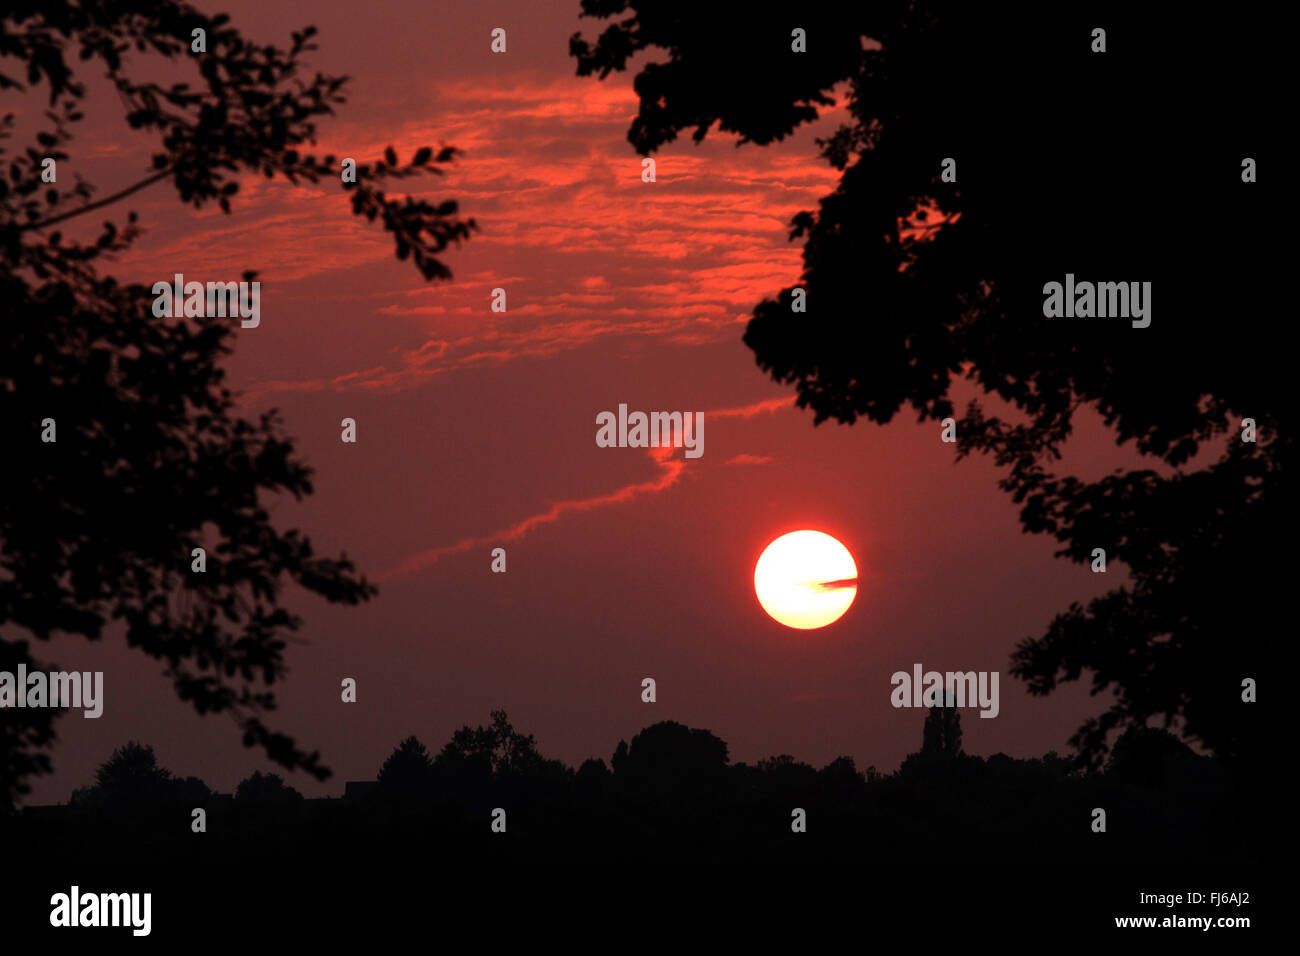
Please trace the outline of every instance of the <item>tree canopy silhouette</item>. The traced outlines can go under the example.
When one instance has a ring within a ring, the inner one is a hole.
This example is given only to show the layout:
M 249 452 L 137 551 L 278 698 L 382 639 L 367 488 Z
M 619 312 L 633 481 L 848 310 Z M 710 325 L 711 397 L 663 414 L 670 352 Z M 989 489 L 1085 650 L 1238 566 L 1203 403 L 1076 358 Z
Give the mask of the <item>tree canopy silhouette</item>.
M 285 675 L 284 648 L 301 621 L 279 602 L 290 581 L 334 603 L 355 604 L 376 593 L 346 557 L 319 556 L 303 533 L 271 524 L 266 496 L 311 494 L 311 470 L 298 458 L 274 411 L 250 419 L 240 416 L 220 363 L 233 347 L 229 319 L 156 319 L 147 286 L 119 283 L 103 266 L 141 235 L 135 212 L 105 223 L 89 241 L 64 235 L 64 223 L 116 203 L 155 183 L 169 182 L 182 203 L 231 211 L 244 176 L 282 177 L 292 183 L 339 181 L 353 211 L 392 233 L 398 259 L 411 259 L 426 280 L 451 276 L 438 254 L 469 237 L 476 224 L 459 217 L 457 203 L 390 198 L 385 182 L 441 172 L 457 151 L 423 146 L 403 165 L 391 146 L 376 162 L 358 164 L 356 183 L 342 183 L 339 159 L 300 151 L 315 141 L 315 121 L 342 103 L 346 78 L 305 73 L 301 57 L 314 49 L 312 26 L 295 33 L 288 49 L 251 42 L 227 21 L 175 0 L 125 0 L 110 5 L 16 2 L 0 8 L 0 91 L 24 96 L 24 118 L 42 126 L 21 149 L 8 144 L 18 129 L 13 112 L 0 121 L 0 431 L 9 493 L 0 498 L 0 623 L 45 641 L 60 631 L 99 640 L 110 621 L 123 622 L 128 644 L 161 661 L 179 697 L 200 712 L 232 714 L 247 746 L 259 746 L 280 766 L 326 777 L 319 755 L 266 725 L 265 715 L 276 706 L 272 686 Z M 68 164 L 91 71 L 101 71 L 123 105 L 126 125 L 158 139 L 149 167 L 137 181 L 101 194 Z M 0 712 L 0 807 L 29 791 L 29 776 L 49 771 L 54 710 L 33 708 Z M 141 60 L 196 71 L 198 82 L 165 85 L 139 77 Z M 0 669 L 39 668 L 27 641 L 0 637 Z M 191 550 L 203 545 L 211 557 L 205 574 L 190 574 Z M 46 157 L 62 168 L 57 185 L 41 181 Z M 41 443 L 41 421 L 57 423 L 57 441 Z M 206 53 L 190 51 L 194 30 L 206 31 Z
M 923 755 L 939 757 L 956 757 L 962 754 L 962 734 L 959 711 L 950 699 L 947 706 L 939 705 L 930 707 L 923 727 L 923 743 L 921 751 Z
M 1037 695 L 1090 673 L 1092 691 L 1110 698 L 1109 709 L 1082 725 L 1071 741 L 1094 767 L 1104 759 L 1111 732 L 1158 717 L 1223 756 L 1241 756 L 1255 746 L 1259 724 L 1240 687 L 1274 658 L 1283 581 L 1269 542 L 1291 516 L 1281 478 L 1295 445 L 1285 417 L 1290 351 L 1223 342 L 1224 323 L 1276 314 L 1281 245 L 1258 242 L 1277 210 L 1263 182 L 1243 183 L 1243 159 L 1266 153 L 1268 74 L 1283 57 L 1261 51 L 1254 14 L 1217 24 L 1211 66 L 1201 23 L 1130 5 L 986 5 L 944 0 L 870 3 L 830 9 L 786 2 L 755 18 L 682 0 L 582 0 L 583 16 L 615 19 L 593 43 L 577 32 L 569 43 L 580 75 L 608 76 L 647 50 L 633 85 L 641 103 L 627 137 L 641 155 L 656 151 L 687 129 L 699 143 L 713 126 L 760 146 L 782 139 L 844 95 L 848 119 L 817 145 L 841 179 L 815 210 L 796 214 L 789 237 L 804 241 L 800 281 L 756 306 L 743 338 L 761 367 L 823 421 L 888 423 L 906 406 L 923 421 L 955 418 L 958 457 L 985 452 L 1004 471 L 1001 486 L 1019 506 L 1024 531 L 1053 535 L 1061 556 L 1086 564 L 1099 546 L 1130 580 L 1086 605 L 1076 603 L 1013 652 L 1012 670 Z M 1127 319 L 1045 319 L 1044 285 L 1069 273 L 1087 281 L 1152 282 L 1151 325 L 1135 329 Z M 1091 480 L 1052 472 L 1085 409 L 1145 465 Z M 1151 61 L 1181 77 L 1176 91 L 1152 76 Z M 806 30 L 807 53 L 792 50 L 793 27 Z M 1098 25 L 1108 32 L 1109 51 L 1093 52 Z M 1241 440 L 1246 417 L 1259 428 L 1256 443 Z M 956 182 L 941 176 L 947 158 L 956 160 Z M 796 287 L 806 294 L 806 311 L 794 311 Z M 1248 596 L 1227 587 L 1227 580 L 1247 582 Z M 963 415 L 954 402 L 972 393 Z
M 708 730 L 690 728 L 675 721 L 661 721 L 644 729 L 632 738 L 629 745 L 621 740 L 611 760 L 615 777 L 635 788 L 662 791 L 692 790 L 717 786 L 727 771 L 729 755 L 727 744 Z
M 126 812 L 154 808 L 171 803 L 202 803 L 212 792 L 203 781 L 195 777 L 179 778 L 158 763 L 153 747 L 130 741 L 115 751 L 97 770 L 94 785 L 74 791 L 70 803 L 78 808 Z
M 401 742 L 383 764 L 377 777 L 377 782 L 381 790 L 394 794 L 411 795 L 426 795 L 432 783 L 433 761 L 424 745 L 412 735 Z
M 1258 787 L 1219 758 L 1196 754 L 1172 734 L 1157 728 L 1131 729 L 1118 738 L 1104 771 L 1090 770 L 1050 752 L 1040 759 L 934 751 L 929 744 L 942 707 L 926 716 L 925 743 L 890 774 L 858 772 L 852 759 L 842 755 L 819 769 L 788 754 L 732 764 L 726 743 L 709 731 L 669 721 L 651 725 L 617 747 L 613 774 L 599 759 L 586 759 L 576 772 L 558 760 L 526 761 L 531 770 L 492 769 L 496 736 L 482 726 L 482 759 L 440 760 L 432 787 L 423 787 L 429 755 L 414 736 L 402 741 L 380 771 L 379 800 L 351 781 L 341 798 L 302 799 L 275 775 L 256 773 L 238 785 L 233 802 L 211 792 L 195 777 L 180 782 L 158 766 L 151 748 L 129 743 L 100 768 L 95 785 L 76 791 L 70 806 L 26 808 L 24 814 L 0 816 L 0 828 L 15 859 L 54 860 L 64 866 L 121 857 L 136 865 L 263 867 L 290 858 L 312 870 L 329 865 L 344 844 L 378 867 L 398 855 L 435 858 L 474 870 L 489 851 L 494 865 L 644 865 L 647 845 L 679 864 L 714 866 L 855 866 L 886 859 L 891 873 L 948 854 L 954 867 L 1001 865 L 1150 865 L 1152 859 L 1257 864 L 1266 817 L 1258 813 Z M 505 807 L 522 840 L 486 841 L 488 809 Z M 1107 846 L 1092 838 L 1087 808 L 1104 806 L 1122 840 Z M 178 841 L 196 807 L 204 807 L 220 840 Z M 529 739 L 495 713 L 492 723 L 520 745 Z M 394 774 L 399 767 L 414 768 L 415 787 L 403 788 Z M 792 830 L 794 808 L 806 810 L 807 831 Z
M 281 776 L 277 774 L 254 771 L 251 775 L 243 780 L 237 785 L 234 795 L 235 802 L 242 805 L 293 805 L 299 803 L 304 799 L 301 793 L 286 784 Z
M 442 774 L 501 778 L 529 773 L 538 769 L 545 761 L 538 751 L 534 735 L 523 735 L 516 731 L 504 710 L 491 711 L 492 725 L 471 728 L 467 725 L 456 731 L 435 760 L 435 765 Z

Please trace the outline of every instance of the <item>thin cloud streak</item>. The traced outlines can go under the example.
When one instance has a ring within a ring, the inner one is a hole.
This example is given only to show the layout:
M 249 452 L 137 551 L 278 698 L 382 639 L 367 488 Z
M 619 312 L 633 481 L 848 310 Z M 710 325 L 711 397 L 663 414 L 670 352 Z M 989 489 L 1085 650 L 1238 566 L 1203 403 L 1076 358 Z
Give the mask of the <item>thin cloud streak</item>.
M 464 538 L 456 543 L 431 549 L 412 555 L 397 565 L 377 575 L 376 580 L 381 582 L 413 573 L 436 563 L 443 557 L 463 552 L 488 543 L 517 541 L 539 526 L 557 521 L 565 514 L 584 512 L 614 504 L 626 503 L 640 496 L 664 491 L 676 483 L 686 466 L 686 459 L 673 456 L 676 449 L 670 446 L 645 449 L 660 473 L 653 479 L 624 486 L 610 493 L 583 499 L 570 499 L 554 503 L 545 511 L 532 515 L 490 534 Z M 703 414 L 708 421 L 731 418 L 749 419 L 759 414 L 795 407 L 792 399 L 781 397 L 759 401 L 745 406 L 707 411 Z

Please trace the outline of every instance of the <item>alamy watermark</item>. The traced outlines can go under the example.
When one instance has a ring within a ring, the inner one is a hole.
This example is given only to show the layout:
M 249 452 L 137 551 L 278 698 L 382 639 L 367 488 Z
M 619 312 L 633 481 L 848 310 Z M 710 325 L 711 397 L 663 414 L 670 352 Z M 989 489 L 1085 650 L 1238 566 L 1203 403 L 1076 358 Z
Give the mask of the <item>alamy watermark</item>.
M 164 281 L 155 282 L 151 290 L 156 297 L 152 309 L 155 317 L 240 317 L 242 328 L 256 328 L 260 322 L 260 281 L 220 282 L 185 282 L 182 274 L 177 273 L 170 284 Z
M 703 433 L 703 412 L 627 412 L 627 404 L 619 404 L 617 416 L 611 411 L 601 411 L 596 417 L 597 428 L 596 441 L 597 447 L 680 447 L 685 448 L 685 458 L 700 458 L 704 452 Z
M 1147 328 L 1151 322 L 1151 282 L 1076 282 L 1073 273 L 1067 273 L 1064 284 L 1054 281 L 1046 283 L 1043 288 L 1044 298 L 1043 315 L 1048 318 L 1129 318 L 1133 328 Z
M 893 674 L 890 680 L 895 689 L 891 692 L 891 703 L 894 708 L 913 707 L 980 707 L 980 718 L 995 718 L 999 712 L 999 672 L 941 672 L 933 671 L 923 672 L 921 663 L 915 663 L 911 673 L 900 671 Z
M 103 672 L 28 672 L 25 664 L 19 664 L 16 673 L 0 670 L 0 709 L 13 708 L 83 708 L 83 717 L 92 719 L 101 717 L 103 710 Z
M 72 885 L 69 893 L 57 893 L 51 896 L 50 925 L 56 927 L 131 927 L 135 937 L 148 936 L 151 931 L 151 893 L 81 893 L 78 885 Z

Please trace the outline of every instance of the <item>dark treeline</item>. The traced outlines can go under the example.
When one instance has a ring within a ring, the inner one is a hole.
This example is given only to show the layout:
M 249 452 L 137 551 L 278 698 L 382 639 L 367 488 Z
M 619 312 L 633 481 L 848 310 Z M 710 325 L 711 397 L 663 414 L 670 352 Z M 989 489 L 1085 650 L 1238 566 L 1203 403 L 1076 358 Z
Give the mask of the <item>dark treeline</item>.
M 392 859 L 394 854 L 434 854 L 439 861 L 479 865 L 649 864 L 688 865 L 844 864 L 976 866 L 1253 865 L 1259 858 L 1245 786 L 1231 764 L 1196 754 L 1169 732 L 1152 728 L 1129 730 L 1118 740 L 1102 772 L 1083 772 L 1076 761 L 1050 753 L 1039 760 L 964 754 L 958 711 L 931 708 L 918 749 L 892 775 L 859 769 L 845 756 L 818 769 L 785 754 L 750 764 L 730 762 L 726 743 L 710 732 L 665 720 L 618 744 L 609 761 L 589 759 L 575 769 L 540 754 L 533 736 L 519 733 L 500 710 L 488 726 L 464 727 L 435 755 L 413 736 L 399 743 L 371 782 L 350 782 L 340 798 L 305 799 L 276 775 L 258 772 L 241 782 L 233 795 L 216 794 L 197 778 L 177 778 L 158 765 L 152 749 L 132 742 L 114 752 L 89 786 L 75 790 L 67 806 L 34 808 L 0 819 L 0 837 L 19 854 L 46 860 L 128 860 L 138 865 L 218 866 L 289 860 L 328 867 L 341 859 Z M 206 833 L 192 832 L 193 809 L 206 812 Z M 505 810 L 505 833 L 492 831 L 496 809 Z M 1105 810 L 1105 833 L 1094 830 L 1097 808 Z M 806 832 L 795 832 L 796 809 L 806 816 Z

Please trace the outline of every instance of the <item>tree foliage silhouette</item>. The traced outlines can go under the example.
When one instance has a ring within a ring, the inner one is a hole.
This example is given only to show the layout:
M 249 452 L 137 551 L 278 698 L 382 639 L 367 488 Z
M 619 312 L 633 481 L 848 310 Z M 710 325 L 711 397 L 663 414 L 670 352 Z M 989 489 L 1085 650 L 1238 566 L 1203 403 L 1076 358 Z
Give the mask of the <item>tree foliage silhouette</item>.
M 651 49 L 633 83 L 641 104 L 627 137 L 641 155 L 656 151 L 690 128 L 697 144 L 713 126 L 761 146 L 784 138 L 833 103 L 837 84 L 846 92 L 848 119 L 819 143 L 821 157 L 842 174 L 833 192 L 793 219 L 790 237 L 805 242 L 800 282 L 756 306 L 744 337 L 759 365 L 822 421 L 888 423 L 906 406 L 923 421 L 956 418 L 959 457 L 981 451 L 997 462 L 1026 532 L 1053 535 L 1059 555 L 1084 564 L 1100 546 L 1130 580 L 1087 605 L 1075 604 L 1014 651 L 1011 670 L 1037 695 L 1090 673 L 1092 693 L 1110 697 L 1110 708 L 1081 727 L 1071 741 L 1092 766 L 1101 765 L 1111 732 L 1158 717 L 1223 756 L 1243 756 L 1258 738 L 1256 712 L 1240 703 L 1240 680 L 1263 670 L 1275 654 L 1282 564 L 1269 554 L 1273 534 L 1292 517 L 1281 479 L 1295 448 L 1286 420 L 1289 350 L 1222 346 L 1223 322 L 1277 313 L 1275 276 L 1285 274 L 1279 246 L 1258 242 L 1277 210 L 1260 183 L 1241 182 L 1242 159 L 1267 149 L 1264 90 L 1280 57 L 1260 52 L 1251 17 L 1235 18 L 1216 39 L 1214 69 L 1206 69 L 1198 25 L 1127 5 L 1043 6 L 884 2 L 832 9 L 787 3 L 754 18 L 678 0 L 582 0 L 583 16 L 615 19 L 593 43 L 577 32 L 569 43 L 580 75 L 608 76 Z M 1070 273 L 1089 281 L 1152 281 L 1152 325 L 1135 330 L 1127 320 L 1044 320 L 1043 285 Z M 1085 410 L 1147 461 L 1092 481 L 1051 472 Z M 1183 67 L 1177 96 L 1150 78 L 1153 59 Z M 1225 76 L 1243 93 L 1207 121 L 1205 104 L 1221 101 Z M 1112 51 L 1092 53 L 1092 27 L 1105 22 Z M 807 54 L 791 52 L 792 26 L 806 30 Z M 957 181 L 942 180 L 943 158 L 957 158 Z M 1240 440 L 1247 416 L 1259 426 L 1257 443 Z M 807 312 L 792 312 L 796 286 L 806 292 Z M 1225 574 L 1248 584 L 1248 597 L 1225 586 Z M 973 393 L 963 415 L 954 399 Z
M 345 77 L 305 74 L 301 58 L 313 49 L 314 27 L 295 32 L 288 50 L 249 41 L 227 22 L 174 0 L 125 0 L 107 5 L 18 2 L 0 8 L 0 91 L 24 96 L 24 117 L 42 126 L 22 149 L 8 144 L 18 130 L 13 112 L 0 121 L 0 441 L 5 449 L 6 493 L 0 500 L 0 623 L 45 641 L 58 631 L 100 640 L 109 621 L 123 622 L 128 644 L 161 661 L 179 696 L 201 713 L 228 713 L 237 721 L 246 746 L 259 746 L 279 765 L 326 777 L 319 755 L 265 724 L 275 705 L 273 685 L 285 676 L 284 648 L 301 621 L 279 602 L 290 581 L 334 603 L 355 604 L 376 593 L 346 557 L 319 557 L 304 534 L 271 524 L 266 496 L 311 494 L 311 471 L 297 456 L 274 411 L 253 419 L 240 417 L 220 363 L 233 347 L 229 319 L 155 319 L 148 287 L 118 282 L 103 266 L 141 235 L 135 212 L 104 225 L 87 241 L 64 235 L 64 224 L 166 181 L 184 204 L 230 210 L 248 173 L 298 183 L 340 181 L 339 159 L 300 151 L 315 141 L 315 122 L 344 101 Z M 357 166 L 357 183 L 342 184 L 355 214 L 380 223 L 394 237 L 395 253 L 432 281 L 451 275 L 438 254 L 469 237 L 476 224 L 459 217 L 457 203 L 390 198 L 385 182 L 441 172 L 457 151 L 425 146 L 404 166 L 390 146 L 380 160 Z M 157 137 L 157 149 L 139 181 L 99 194 L 66 163 L 88 90 L 81 76 L 101 69 L 123 105 L 127 126 Z M 28 777 L 49 770 L 54 710 L 8 708 L 0 714 L 0 807 L 29 791 Z M 198 82 L 163 84 L 138 78 L 137 59 L 153 61 L 197 70 Z M 0 637 L 0 669 L 39 668 L 27 641 Z M 205 575 L 189 573 L 190 550 L 203 545 L 211 556 Z M 38 438 L 43 418 L 56 419 L 58 441 L 44 445 Z M 41 182 L 44 157 L 61 165 L 58 186 Z M 206 30 L 206 53 L 191 53 L 192 30 Z
M 425 794 L 431 785 L 433 761 L 424 745 L 415 736 L 410 736 L 400 743 L 382 765 L 377 778 L 377 782 L 381 790 L 395 794 L 416 795 Z
M 931 706 L 925 720 L 921 753 L 926 756 L 955 757 L 962 754 L 962 735 L 959 710 L 951 703 L 947 706 Z
M 301 793 L 286 784 L 280 775 L 256 771 L 237 785 L 234 795 L 235 802 L 242 805 L 291 805 L 299 803 L 304 799 Z
M 96 770 L 95 787 L 103 791 L 145 789 L 164 784 L 171 779 L 171 773 L 159 765 L 152 747 L 131 741 L 115 750 L 109 759 Z
M 556 759 L 493 767 L 499 739 L 513 739 L 517 749 L 529 741 L 501 713 L 476 739 L 477 758 L 440 758 L 431 790 L 400 789 L 391 776 L 399 766 L 415 767 L 417 784 L 428 769 L 428 755 L 415 737 L 405 739 L 385 763 L 379 786 L 390 798 L 347 797 L 304 800 L 273 775 L 254 774 L 239 785 L 233 802 L 234 820 L 222 821 L 228 806 L 193 777 L 181 782 L 158 766 L 151 749 L 132 743 L 114 753 L 92 786 L 76 792 L 71 806 L 33 808 L 19 818 L 0 817 L 14 859 L 55 859 L 64 867 L 118 858 L 139 865 L 265 867 L 289 857 L 311 869 L 328 866 L 345 844 L 370 873 L 399 854 L 434 858 L 473 869 L 482 863 L 485 811 L 503 805 L 528 837 L 494 850 L 494 865 L 537 867 L 539 862 L 643 865 L 646 845 L 658 847 L 678 864 L 733 867 L 824 864 L 853 867 L 883 859 L 921 862 L 960 848 L 953 865 L 1149 865 L 1151 860 L 1258 865 L 1265 816 L 1258 813 L 1258 787 L 1217 758 L 1196 754 L 1172 734 L 1157 728 L 1131 729 L 1120 736 L 1103 773 L 1050 753 L 1040 759 L 913 751 L 893 774 L 859 773 L 852 759 L 841 756 L 819 769 L 788 754 L 732 765 L 725 742 L 707 730 L 662 721 L 621 742 L 614 774 L 598 759 L 587 759 L 576 772 Z M 1079 809 L 1103 806 L 1125 827 L 1125 839 L 1115 846 L 1099 846 Z M 190 845 L 176 841 L 176 826 L 201 805 L 223 838 Z M 772 821 L 790 820 L 795 807 L 807 809 L 810 842 Z
M 115 751 L 97 770 L 94 785 L 74 791 L 70 803 L 80 808 L 115 812 L 120 811 L 145 810 L 170 803 L 200 803 L 212 793 L 204 782 L 195 777 L 179 778 L 158 763 L 153 747 L 130 741 Z
M 612 761 L 615 776 L 622 782 L 631 786 L 634 791 L 673 792 L 695 791 L 720 786 L 727 771 L 729 756 L 727 744 L 708 730 L 690 728 L 674 721 L 662 721 L 645 728 L 627 744 L 620 740 Z
M 491 711 L 492 725 L 473 728 L 465 726 L 456 731 L 435 760 L 435 765 L 446 775 L 462 774 L 501 778 L 529 773 L 538 769 L 545 761 L 538 751 L 533 734 L 523 735 L 516 731 L 504 710 Z

